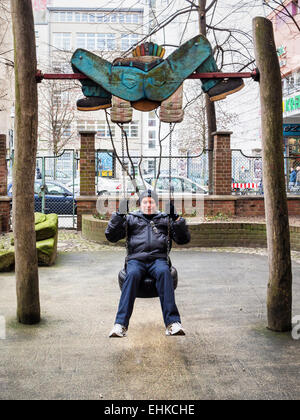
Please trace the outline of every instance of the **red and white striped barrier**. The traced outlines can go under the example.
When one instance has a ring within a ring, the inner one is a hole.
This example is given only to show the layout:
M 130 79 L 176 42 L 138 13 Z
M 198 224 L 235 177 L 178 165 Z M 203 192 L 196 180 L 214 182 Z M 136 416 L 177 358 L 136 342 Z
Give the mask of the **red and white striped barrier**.
M 232 188 L 235 189 L 239 188 L 240 189 L 258 189 L 259 187 L 259 183 L 253 183 L 249 182 L 251 183 L 232 183 Z

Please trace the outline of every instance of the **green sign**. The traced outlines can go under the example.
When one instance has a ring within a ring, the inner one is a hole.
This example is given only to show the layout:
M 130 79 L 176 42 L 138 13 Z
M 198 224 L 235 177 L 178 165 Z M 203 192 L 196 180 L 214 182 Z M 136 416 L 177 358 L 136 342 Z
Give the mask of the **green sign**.
M 298 109 L 300 110 L 300 95 L 297 95 L 297 96 L 287 99 L 283 101 L 283 112 L 289 112 L 294 111 Z

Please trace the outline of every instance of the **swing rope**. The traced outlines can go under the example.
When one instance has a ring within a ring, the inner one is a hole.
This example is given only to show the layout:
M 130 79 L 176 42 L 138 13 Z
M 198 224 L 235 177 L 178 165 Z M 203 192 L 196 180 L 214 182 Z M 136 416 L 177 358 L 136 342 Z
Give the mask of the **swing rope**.
M 140 288 L 137 293 L 137 297 L 146 298 L 158 297 L 157 290 L 153 278 L 146 276 L 140 284 Z M 125 260 L 124 269 L 119 272 L 118 279 L 119 285 L 121 292 L 126 276 L 126 271 L 129 253 L 129 243 L 128 226 L 128 222 L 127 215 L 124 215 L 125 227 L 125 241 L 126 255 Z M 173 281 L 174 291 L 177 287 L 178 281 L 177 271 L 172 264 L 169 256 L 171 248 L 171 219 L 169 213 L 168 220 L 167 250 L 167 257 L 168 263 Z M 169 204 L 171 204 L 171 199 L 173 195 L 171 187 L 171 179 L 172 165 L 171 161 L 172 155 L 172 123 L 170 123 L 169 144 Z M 122 164 L 124 169 L 124 147 L 123 130 L 122 133 Z M 156 234 L 157 230 L 153 221 L 151 221 L 150 224 Z M 125 178 L 123 176 L 123 183 Z
M 171 224 L 170 219 L 171 201 L 172 195 L 171 180 L 172 164 L 171 160 L 172 156 L 172 123 L 170 123 L 169 144 L 169 208 L 168 227 L 168 231 L 167 250 L 167 255 L 169 260 L 169 255 L 171 247 Z

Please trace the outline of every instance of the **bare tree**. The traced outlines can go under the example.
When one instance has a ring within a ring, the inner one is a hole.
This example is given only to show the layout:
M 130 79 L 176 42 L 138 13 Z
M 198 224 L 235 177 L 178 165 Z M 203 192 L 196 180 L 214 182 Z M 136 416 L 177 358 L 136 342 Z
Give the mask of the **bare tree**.
M 12 57 L 13 53 L 11 38 L 10 32 L 11 30 L 10 19 L 11 21 L 10 15 L 9 0 L 1 0 L 0 3 L 0 79 L 2 79 L 2 83 L 0 83 L 0 111 L 7 110 L 8 104 L 9 99 L 10 101 L 10 87 L 8 81 L 12 79 L 13 69 L 13 61 Z
M 276 14 L 280 20 L 281 20 L 287 24 L 293 24 L 297 30 L 298 31 L 300 32 L 300 27 L 299 20 L 296 19 L 292 9 L 291 8 L 291 7 L 295 10 L 297 11 L 297 15 L 300 11 L 300 6 L 298 0 L 264 0 L 263 3 L 270 11 L 271 12 L 276 12 Z
M 187 103 L 185 107 L 185 116 L 183 122 L 176 127 L 176 144 L 179 150 L 189 152 L 193 154 L 198 153 L 204 149 L 209 149 L 209 144 L 208 139 L 209 137 L 207 119 L 207 107 L 206 99 L 204 94 L 200 94 L 195 98 L 187 100 Z M 238 115 L 227 110 L 220 101 L 216 105 L 216 112 L 219 130 L 227 130 L 238 122 Z M 186 93 L 186 97 L 191 96 Z M 191 88 L 190 93 L 194 92 Z
M 54 155 L 58 155 L 63 149 L 67 147 L 69 142 L 77 138 L 77 131 L 74 127 L 74 121 L 76 121 L 76 99 L 78 95 L 78 90 L 76 85 L 72 82 L 65 83 L 49 81 L 44 81 L 39 90 L 39 137 L 48 141 L 48 148 L 52 151 Z

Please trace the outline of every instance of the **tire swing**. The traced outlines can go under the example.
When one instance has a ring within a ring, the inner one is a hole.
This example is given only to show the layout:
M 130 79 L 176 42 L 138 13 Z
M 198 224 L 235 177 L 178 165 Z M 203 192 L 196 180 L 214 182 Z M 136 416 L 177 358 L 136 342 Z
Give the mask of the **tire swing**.
M 141 280 L 138 288 L 136 297 L 141 298 L 153 298 L 158 297 L 156 286 L 156 280 L 147 273 Z M 171 247 L 171 228 L 170 215 L 168 221 L 168 228 L 167 251 L 167 257 L 170 271 L 173 281 L 174 291 L 177 287 L 178 281 L 178 274 L 176 268 L 172 264 L 169 255 Z M 121 292 L 126 276 L 127 258 L 129 253 L 128 234 L 128 223 L 126 215 L 124 217 L 125 221 L 126 243 L 126 255 L 124 267 L 119 273 L 118 278 L 119 285 Z M 171 202 L 171 139 L 172 125 L 170 122 L 169 149 L 169 197 Z M 123 177 L 124 180 L 124 140 L 122 134 L 122 155 Z M 151 227 L 155 233 L 157 229 L 154 222 L 152 220 L 150 223 Z M 125 199 L 125 191 L 123 191 L 124 197 Z

